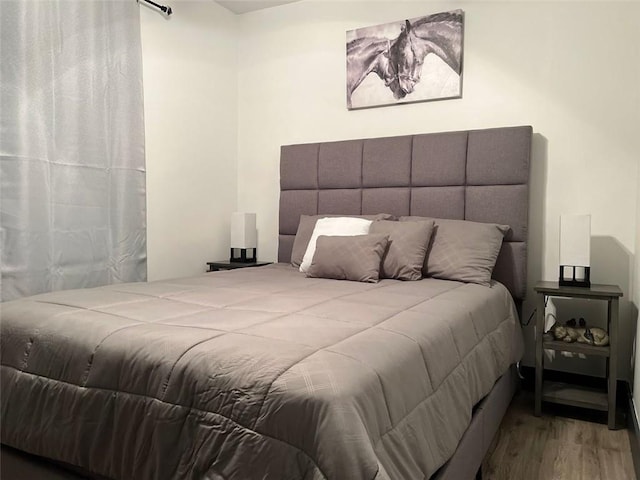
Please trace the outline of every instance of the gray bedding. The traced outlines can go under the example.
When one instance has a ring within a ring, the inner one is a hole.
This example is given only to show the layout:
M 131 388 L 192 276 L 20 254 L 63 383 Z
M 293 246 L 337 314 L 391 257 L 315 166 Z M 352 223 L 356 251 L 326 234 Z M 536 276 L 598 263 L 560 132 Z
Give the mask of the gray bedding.
M 491 389 L 496 379 L 522 354 L 522 342 L 511 296 L 505 287 L 494 281 L 490 287 L 431 279 L 412 282 L 384 280 L 377 284 L 306 278 L 289 265 L 281 265 L 212 273 L 187 279 L 50 293 L 2 304 L 2 398 L 2 443 L 31 453 L 78 466 L 86 470 L 112 479 L 407 479 L 428 478 L 449 458 L 470 421 L 472 408 Z

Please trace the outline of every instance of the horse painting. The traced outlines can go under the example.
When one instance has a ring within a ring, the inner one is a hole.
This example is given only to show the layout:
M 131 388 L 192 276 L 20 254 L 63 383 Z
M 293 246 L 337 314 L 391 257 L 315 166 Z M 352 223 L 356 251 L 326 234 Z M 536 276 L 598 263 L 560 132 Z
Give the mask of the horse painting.
M 371 72 L 375 73 L 384 82 L 385 86 L 390 88 L 394 93 L 399 90 L 398 78 L 395 70 L 392 69 L 392 63 L 389 61 L 391 44 L 389 40 L 376 38 L 365 37 L 355 39 L 347 44 L 347 102 L 350 109 L 351 107 L 351 96 L 354 91 Z
M 347 105 L 349 109 L 396 103 L 406 98 L 405 102 L 460 97 L 461 90 L 463 13 L 460 9 L 384 25 L 365 28 L 348 32 L 347 38 L 351 37 L 347 44 Z M 440 61 L 431 62 L 438 70 L 431 73 L 428 82 L 420 89 L 416 88 L 421 81 L 425 60 L 429 58 L 430 53 Z M 379 81 L 370 80 L 369 73 L 375 73 Z M 366 85 L 367 92 L 361 93 L 357 89 L 364 90 Z

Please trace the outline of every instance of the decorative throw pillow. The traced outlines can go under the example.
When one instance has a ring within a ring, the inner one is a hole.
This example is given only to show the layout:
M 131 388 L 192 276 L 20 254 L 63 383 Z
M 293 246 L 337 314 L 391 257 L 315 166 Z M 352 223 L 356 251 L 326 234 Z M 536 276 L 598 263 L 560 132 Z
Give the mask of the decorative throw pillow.
M 390 278 L 402 280 L 420 280 L 427 250 L 434 228 L 434 220 L 405 222 L 387 221 L 373 221 L 369 231 L 371 234 L 378 233 L 389 235 L 389 245 L 387 251 L 383 257 L 383 261 L 381 269 L 381 278 Z
M 328 236 L 322 235 L 318 237 L 314 256 L 311 264 L 307 272 L 307 276 L 374 283 L 378 281 L 382 257 L 388 245 L 388 236 L 384 234 L 369 234 L 367 235 L 345 236 Z
M 504 236 L 509 230 L 509 226 L 460 220 L 440 219 L 433 219 L 435 223 L 435 228 L 423 268 L 423 275 L 438 278 L 479 284 L 489 286 L 491 277 L 502 243 Z M 400 222 L 422 220 L 430 220 L 424 217 L 401 217 Z
M 392 220 L 396 218 L 389 214 L 379 214 L 375 215 L 301 215 L 296 235 L 294 241 L 291 254 L 291 265 L 299 268 L 302 261 L 310 240 L 317 220 L 323 218 L 349 217 L 350 218 L 363 218 L 369 220 L 379 220 L 377 219 Z
M 368 234 L 372 220 L 367 220 L 362 218 L 344 217 L 330 217 L 317 220 L 299 269 L 302 272 L 306 272 L 310 266 L 315 252 L 317 238 L 322 235 L 333 236 L 343 236 L 364 235 Z

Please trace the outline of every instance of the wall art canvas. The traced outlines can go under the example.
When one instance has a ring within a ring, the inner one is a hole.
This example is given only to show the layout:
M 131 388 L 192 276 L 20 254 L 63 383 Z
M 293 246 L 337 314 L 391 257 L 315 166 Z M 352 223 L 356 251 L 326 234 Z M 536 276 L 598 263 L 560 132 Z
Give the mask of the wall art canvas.
M 461 9 L 369 27 L 347 31 L 346 45 L 347 61 L 347 108 L 352 109 L 462 97 L 462 73 L 464 13 Z

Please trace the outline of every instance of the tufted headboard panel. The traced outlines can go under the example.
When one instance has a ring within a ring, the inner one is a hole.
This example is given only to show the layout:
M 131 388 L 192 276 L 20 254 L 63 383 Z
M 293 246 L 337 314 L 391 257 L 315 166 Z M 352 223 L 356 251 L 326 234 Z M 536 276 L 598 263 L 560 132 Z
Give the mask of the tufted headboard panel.
M 279 240 L 278 261 L 289 262 L 300 215 L 333 214 L 365 214 L 388 213 L 398 216 L 411 215 L 458 219 L 505 224 L 511 227 L 498 258 L 493 277 L 507 286 L 516 299 L 523 300 L 526 289 L 526 252 L 528 212 L 528 188 L 532 130 L 530 126 L 511 127 L 295 145 L 281 146 L 280 177 Z

